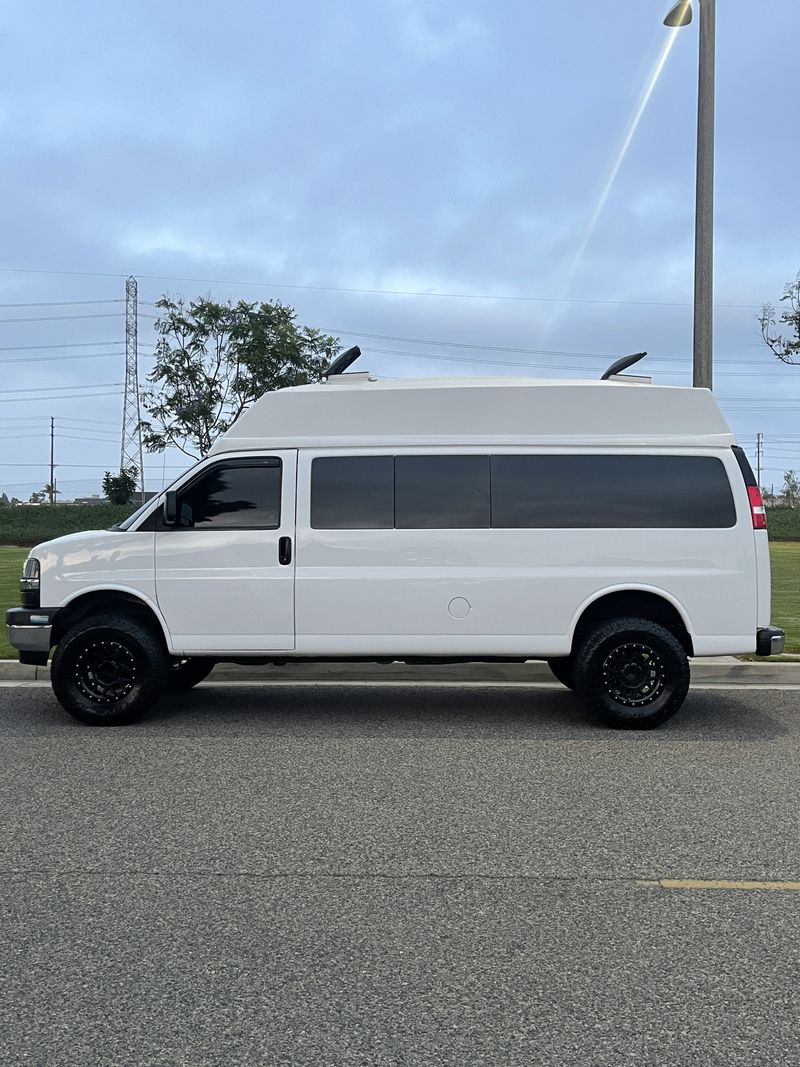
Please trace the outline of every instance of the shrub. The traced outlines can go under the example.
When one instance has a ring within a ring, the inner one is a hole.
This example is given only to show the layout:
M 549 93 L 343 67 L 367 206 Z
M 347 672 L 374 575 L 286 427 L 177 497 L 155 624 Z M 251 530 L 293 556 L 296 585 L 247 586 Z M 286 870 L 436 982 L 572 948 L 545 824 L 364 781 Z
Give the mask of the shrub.
M 41 542 L 66 534 L 90 530 L 105 529 L 122 521 L 136 510 L 137 504 L 117 506 L 106 503 L 97 505 L 71 505 L 63 504 L 30 506 L 22 505 L 0 509 L 0 544 L 30 547 Z

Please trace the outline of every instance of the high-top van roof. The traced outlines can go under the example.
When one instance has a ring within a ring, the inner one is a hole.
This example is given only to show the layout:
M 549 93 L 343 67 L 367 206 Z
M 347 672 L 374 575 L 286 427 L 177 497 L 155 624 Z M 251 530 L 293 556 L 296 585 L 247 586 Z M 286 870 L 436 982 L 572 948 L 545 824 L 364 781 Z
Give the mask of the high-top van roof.
M 322 383 L 279 390 L 265 394 L 211 447 L 210 454 L 271 448 L 372 446 L 537 445 L 594 447 L 637 446 L 729 447 L 736 441 L 710 390 L 623 382 L 514 378 L 377 379 L 365 374 L 344 374 Z

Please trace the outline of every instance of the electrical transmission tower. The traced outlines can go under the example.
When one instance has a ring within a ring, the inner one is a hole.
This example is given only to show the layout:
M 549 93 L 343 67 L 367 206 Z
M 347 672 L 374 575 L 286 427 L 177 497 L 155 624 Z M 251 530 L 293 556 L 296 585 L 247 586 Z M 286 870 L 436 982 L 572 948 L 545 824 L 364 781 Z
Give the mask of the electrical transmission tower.
M 140 425 L 140 413 L 138 367 L 138 288 L 136 279 L 130 276 L 125 282 L 125 344 L 126 364 L 123 409 L 120 474 L 126 468 L 132 465 L 136 467 L 140 481 L 142 503 L 145 495 L 142 441 Z

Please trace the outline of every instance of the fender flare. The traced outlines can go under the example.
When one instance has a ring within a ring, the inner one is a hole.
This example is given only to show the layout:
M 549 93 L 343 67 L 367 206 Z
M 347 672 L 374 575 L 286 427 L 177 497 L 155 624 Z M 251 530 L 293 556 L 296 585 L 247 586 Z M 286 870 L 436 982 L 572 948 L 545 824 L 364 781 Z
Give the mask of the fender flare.
M 172 647 L 171 636 L 166 621 L 157 603 L 139 589 L 122 585 L 98 585 L 79 589 L 58 607 L 59 612 L 65 612 L 79 601 L 96 594 L 110 594 L 119 593 L 140 603 L 151 612 L 158 623 L 167 648 L 171 655 L 175 653 Z
M 642 593 L 655 596 L 670 604 L 676 611 L 681 619 L 693 646 L 695 633 L 685 608 L 679 600 L 663 589 L 655 586 L 645 585 L 616 584 L 594 592 L 583 601 L 573 615 L 570 621 L 569 632 L 570 647 L 574 641 L 576 631 L 581 618 L 591 606 L 608 596 L 620 593 Z

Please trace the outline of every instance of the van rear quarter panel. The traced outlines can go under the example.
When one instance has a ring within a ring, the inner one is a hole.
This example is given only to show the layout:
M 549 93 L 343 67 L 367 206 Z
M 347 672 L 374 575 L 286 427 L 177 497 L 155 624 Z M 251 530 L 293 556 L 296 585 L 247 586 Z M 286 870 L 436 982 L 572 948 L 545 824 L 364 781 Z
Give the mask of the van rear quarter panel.
M 301 456 L 298 487 L 296 596 L 297 650 L 299 654 L 497 655 L 546 656 L 567 654 L 581 611 L 605 593 L 626 589 L 644 589 L 664 595 L 682 613 L 698 656 L 754 651 L 757 607 L 754 540 L 747 497 L 739 469 L 730 451 L 715 451 L 729 472 L 738 520 L 730 529 L 603 529 L 600 514 L 597 529 L 537 529 L 313 530 L 309 522 L 310 463 L 317 451 Z M 336 450 L 336 454 L 381 454 L 381 450 Z M 609 487 L 609 506 L 613 506 L 613 487 Z

